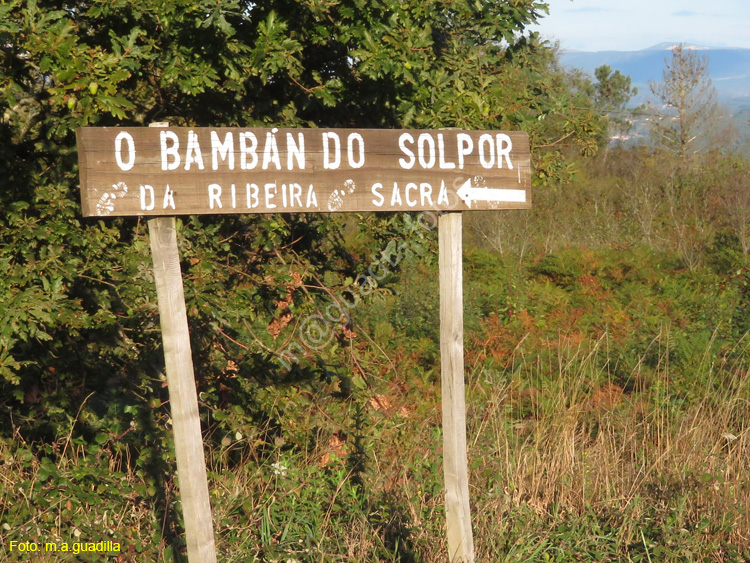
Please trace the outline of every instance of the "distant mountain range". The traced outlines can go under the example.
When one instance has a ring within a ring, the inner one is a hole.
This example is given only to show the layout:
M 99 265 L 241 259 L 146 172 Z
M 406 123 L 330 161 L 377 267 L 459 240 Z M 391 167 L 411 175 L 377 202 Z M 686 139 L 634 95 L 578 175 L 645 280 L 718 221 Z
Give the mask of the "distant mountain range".
M 650 80 L 661 81 L 666 58 L 671 59 L 671 49 L 675 47 L 676 43 L 663 43 L 644 50 L 631 52 L 617 51 L 584 52 L 578 51 L 561 51 L 561 62 L 565 67 L 582 69 L 593 76 L 594 70 L 601 65 L 608 65 L 612 68 L 630 76 L 634 85 L 638 88 L 639 94 L 635 102 L 640 103 L 650 98 L 648 84 Z M 720 101 L 732 107 L 734 111 L 750 108 L 750 49 L 704 47 L 695 45 L 686 45 L 686 47 L 699 50 L 701 55 L 708 56 L 710 77 L 719 95 Z

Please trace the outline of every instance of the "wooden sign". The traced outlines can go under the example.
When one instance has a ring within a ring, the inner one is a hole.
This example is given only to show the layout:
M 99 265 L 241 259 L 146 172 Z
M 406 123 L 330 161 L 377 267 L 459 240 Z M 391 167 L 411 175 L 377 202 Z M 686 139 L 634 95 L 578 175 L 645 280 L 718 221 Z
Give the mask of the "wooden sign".
M 531 208 L 529 135 L 521 132 L 315 129 L 169 128 L 163 123 L 148 128 L 80 128 L 77 133 L 83 216 L 150 216 L 149 225 L 175 439 L 176 458 L 185 524 L 188 558 L 191 563 L 215 563 L 216 557 L 207 481 L 174 216 L 185 214 L 384 211 L 439 211 L 440 332 L 447 540 L 450 562 L 473 563 L 475 558 L 470 516 L 464 386 L 462 258 L 462 211 Z
M 517 132 L 443 130 L 435 131 L 414 130 L 239 128 L 81 128 L 77 132 L 83 216 L 156 216 L 194 214 L 382 211 L 453 211 L 530 208 L 530 160 L 528 134 Z

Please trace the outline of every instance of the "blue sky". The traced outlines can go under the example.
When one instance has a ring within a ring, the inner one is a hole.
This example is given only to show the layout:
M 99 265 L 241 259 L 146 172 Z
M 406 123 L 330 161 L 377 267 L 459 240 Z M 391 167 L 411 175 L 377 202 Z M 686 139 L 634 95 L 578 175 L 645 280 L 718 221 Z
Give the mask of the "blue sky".
M 688 43 L 717 47 L 739 47 L 750 48 L 750 0 L 545 0 L 549 5 L 550 13 L 534 29 L 549 39 L 560 40 L 562 48 L 589 51 L 612 50 L 628 51 L 644 49 L 663 42 Z

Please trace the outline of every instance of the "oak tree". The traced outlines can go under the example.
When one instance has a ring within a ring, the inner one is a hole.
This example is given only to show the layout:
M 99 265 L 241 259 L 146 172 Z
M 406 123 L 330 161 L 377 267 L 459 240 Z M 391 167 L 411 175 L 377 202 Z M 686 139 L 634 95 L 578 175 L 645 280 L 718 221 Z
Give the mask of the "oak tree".
M 145 226 L 136 219 L 95 220 L 81 218 L 74 130 L 81 126 L 130 126 L 165 120 L 174 126 L 449 127 L 526 130 L 531 134 L 538 180 L 553 181 L 570 172 L 563 150 L 595 151 L 601 129 L 599 117 L 575 101 L 582 95 L 562 79 L 551 49 L 528 30 L 548 10 L 545 2 L 533 0 L 314 0 L 253 2 L 248 0 L 120 0 L 108 1 L 8 0 L 0 6 L 0 133 L 4 141 L 0 158 L 0 395 L 24 420 L 23 431 L 49 441 L 67 433 L 84 397 L 96 415 L 80 420 L 75 431 L 88 436 L 103 427 L 139 444 L 144 436 L 129 430 L 133 412 L 153 417 L 142 397 L 162 393 L 156 311 Z M 314 382 L 349 377 L 346 346 L 335 345 L 353 332 L 351 326 L 330 322 L 331 346 L 300 350 L 300 363 L 288 368 L 281 355 L 302 319 L 328 308 L 337 289 L 348 287 L 371 264 L 356 257 L 372 255 L 393 248 L 406 237 L 428 257 L 433 239 L 413 236 L 413 220 L 388 215 L 359 219 L 347 227 L 345 216 L 301 215 L 182 217 L 179 227 L 195 361 L 203 367 L 199 383 L 205 404 L 216 413 L 229 401 L 242 401 L 266 417 L 275 400 L 259 405 L 256 390 L 275 381 Z M 344 229 L 364 235 L 344 242 Z

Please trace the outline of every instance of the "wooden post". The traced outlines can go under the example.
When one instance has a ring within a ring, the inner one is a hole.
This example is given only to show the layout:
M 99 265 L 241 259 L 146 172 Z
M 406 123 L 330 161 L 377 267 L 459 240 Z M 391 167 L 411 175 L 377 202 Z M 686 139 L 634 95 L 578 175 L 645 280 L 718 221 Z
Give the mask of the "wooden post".
M 204 454 L 185 303 L 174 217 L 157 217 L 148 220 L 163 344 L 176 456 L 178 482 L 185 527 L 189 563 L 216 563 L 216 558 L 211 511 Z
M 188 559 L 190 563 L 217 563 L 202 436 L 184 293 L 177 242 L 175 216 L 150 218 L 148 223 L 161 328 L 175 448 L 178 482 L 185 529 Z M 167 127 L 168 123 L 152 123 L 149 127 Z
M 442 396 L 443 456 L 448 550 L 451 563 L 474 563 L 474 550 L 469 501 L 464 378 L 463 315 L 462 264 L 462 216 L 460 212 L 444 213 L 439 220 L 440 330 Z

